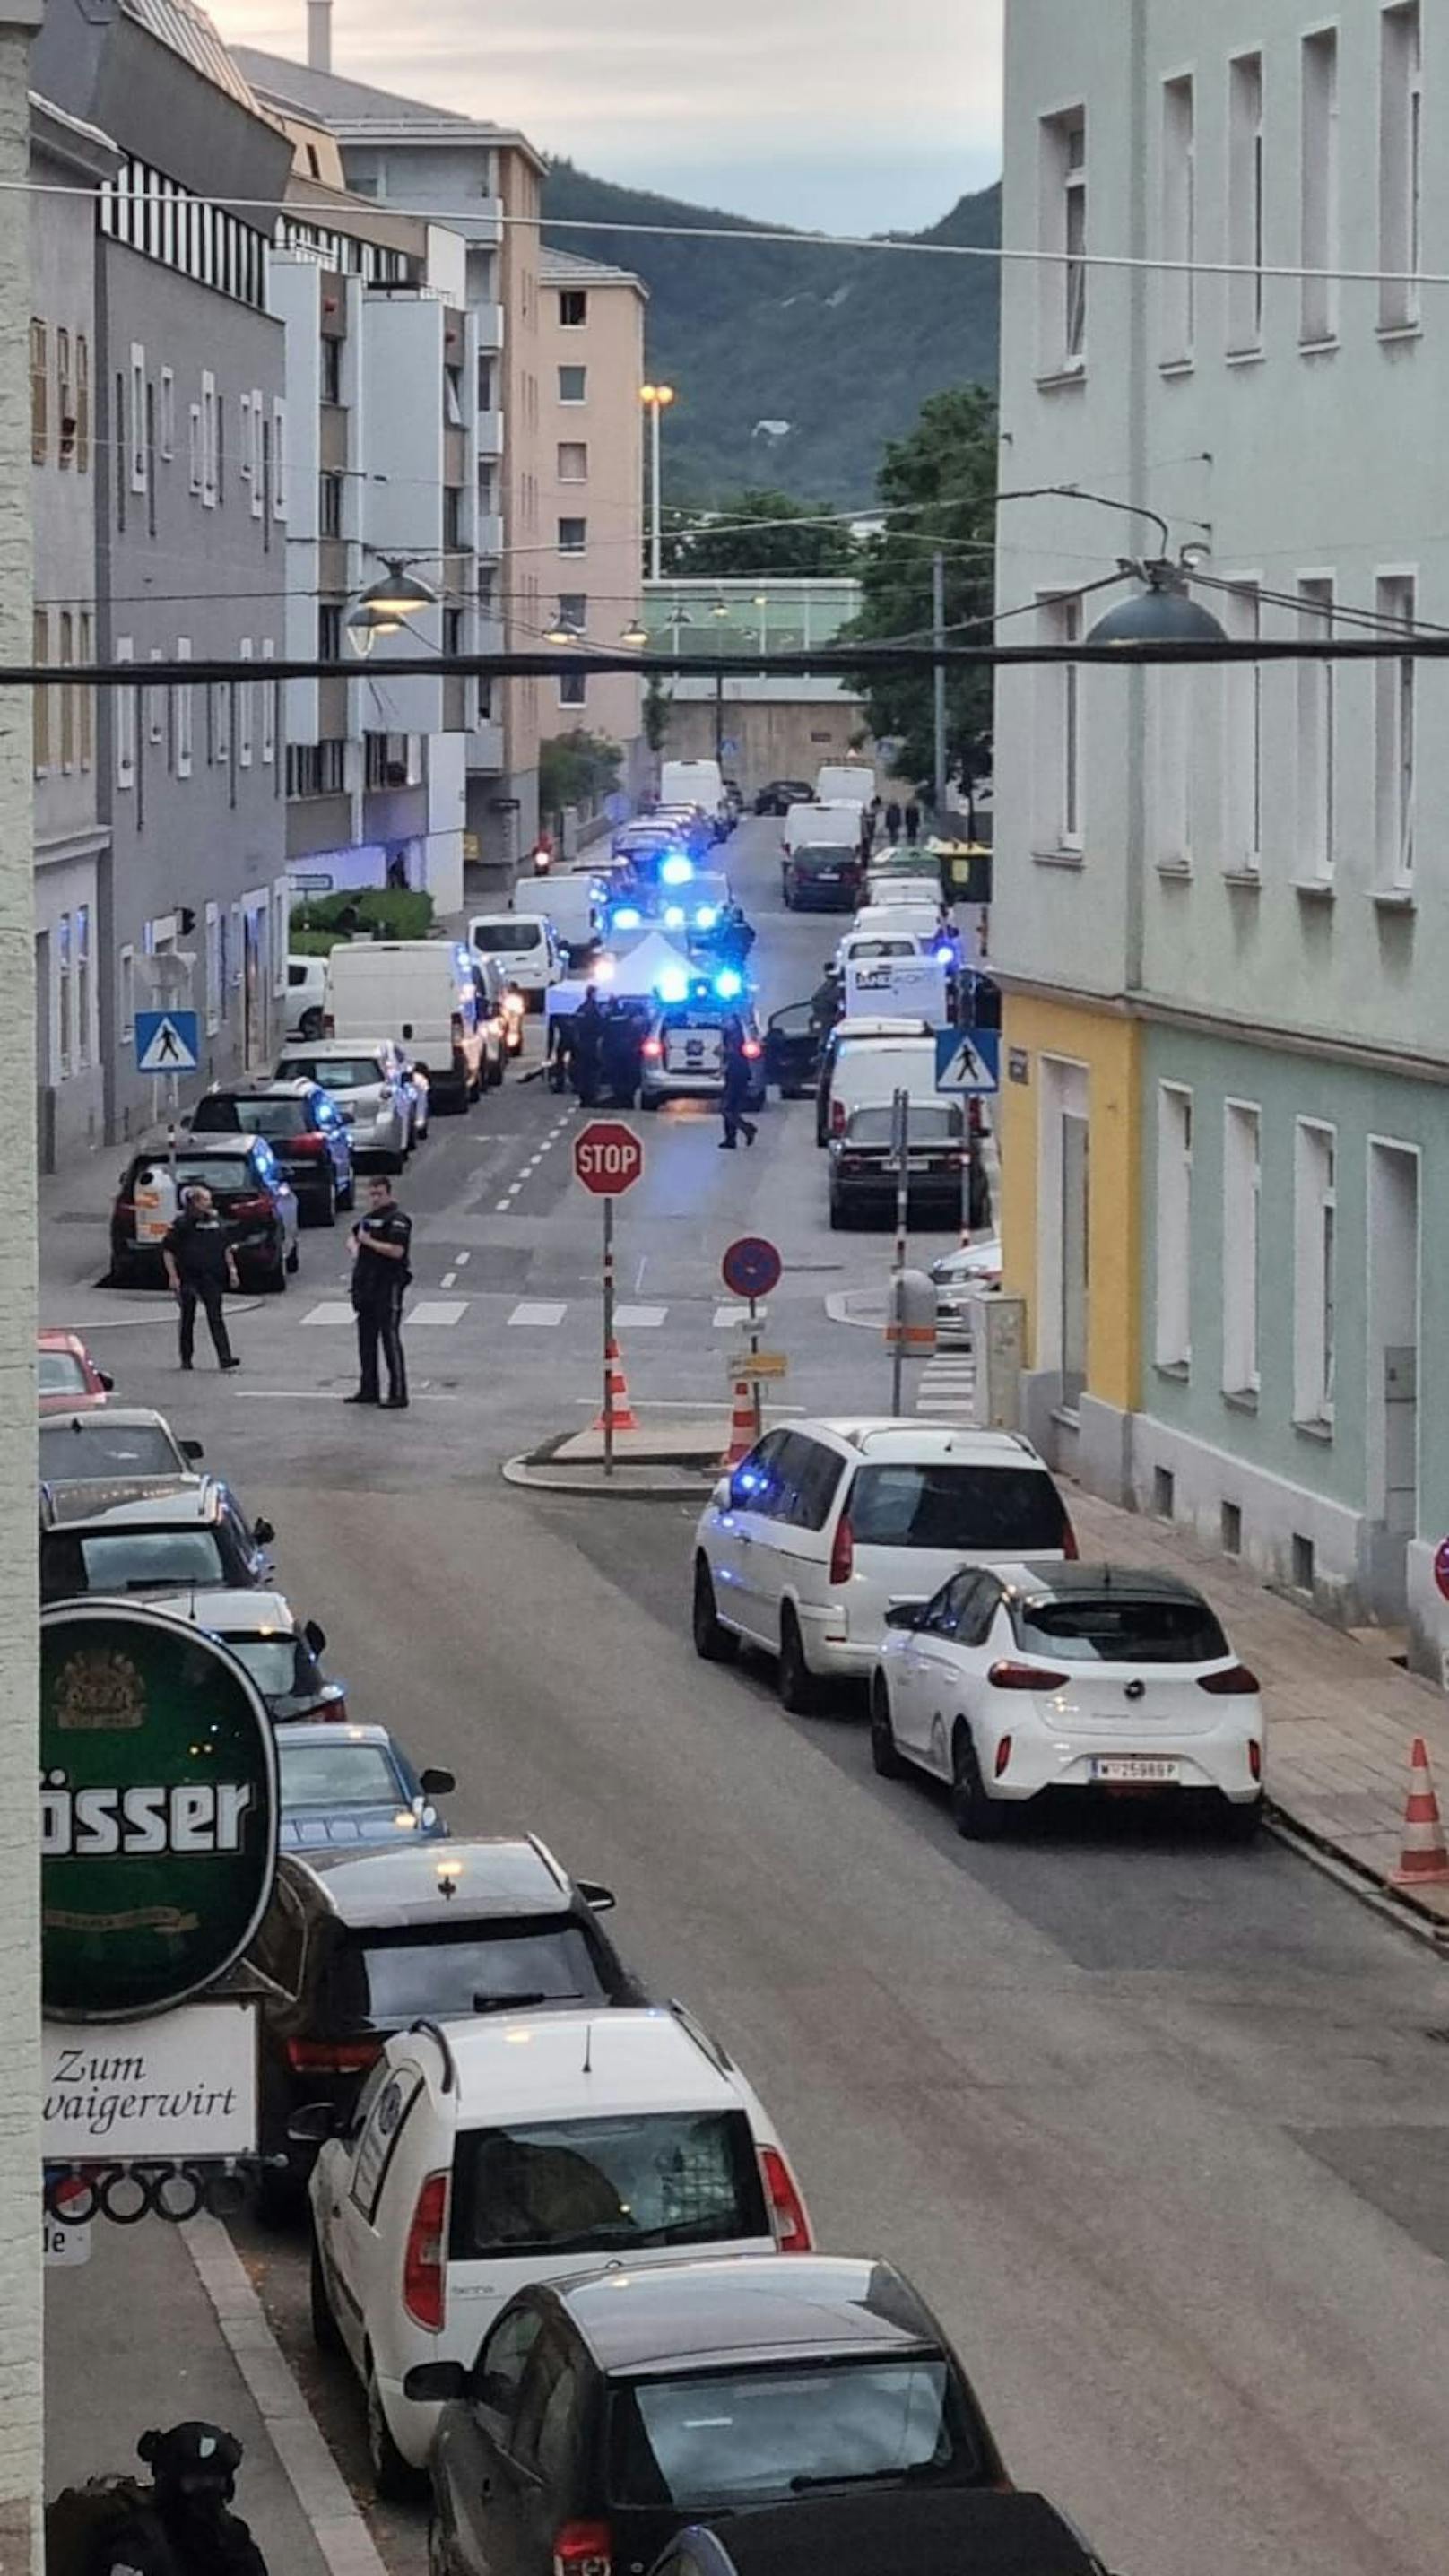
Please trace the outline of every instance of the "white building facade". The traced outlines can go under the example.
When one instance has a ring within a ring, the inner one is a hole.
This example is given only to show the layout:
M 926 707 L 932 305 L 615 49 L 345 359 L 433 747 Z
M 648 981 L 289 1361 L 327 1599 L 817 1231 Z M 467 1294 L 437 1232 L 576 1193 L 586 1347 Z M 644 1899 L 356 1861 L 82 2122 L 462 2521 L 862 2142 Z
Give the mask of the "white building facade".
M 1031 1307 L 1033 1423 L 1093 1484 L 1174 1518 L 1347 1619 L 1408 1620 L 1414 1662 L 1439 1675 L 1449 1624 L 1432 1565 L 1449 1523 L 1449 908 L 1436 822 L 1449 807 L 1449 670 L 1393 655 L 1353 667 L 1313 661 L 1136 675 L 1057 669 L 1003 676 L 998 698 L 995 951 L 1007 990 L 1004 1114 L 1006 1270 Z M 1284 0 L 1134 0 L 1092 11 L 1063 0 L 1009 0 L 1004 239 L 1056 256 L 1003 269 L 1002 493 L 1070 483 L 1123 505 L 1120 516 L 1076 498 L 1023 499 L 1000 512 L 999 607 L 1038 603 L 1037 633 L 1063 642 L 1088 629 L 1105 601 L 1070 596 L 1161 541 L 1132 503 L 1204 553 L 1197 595 L 1237 638 L 1330 639 L 1449 624 L 1449 537 L 1438 452 L 1449 383 L 1449 264 L 1449 24 L 1423 0 L 1353 0 L 1307 15 Z

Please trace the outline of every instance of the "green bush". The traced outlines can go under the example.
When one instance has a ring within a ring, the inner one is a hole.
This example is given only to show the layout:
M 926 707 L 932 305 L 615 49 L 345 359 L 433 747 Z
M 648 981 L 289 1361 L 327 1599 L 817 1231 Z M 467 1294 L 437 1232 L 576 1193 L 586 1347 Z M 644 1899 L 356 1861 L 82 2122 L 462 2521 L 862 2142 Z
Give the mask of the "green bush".
M 408 940 L 431 937 L 434 923 L 433 897 L 425 891 L 376 887 L 359 892 L 343 891 L 297 903 L 290 915 L 289 942 L 292 954 L 326 955 L 334 945 L 350 936 Z

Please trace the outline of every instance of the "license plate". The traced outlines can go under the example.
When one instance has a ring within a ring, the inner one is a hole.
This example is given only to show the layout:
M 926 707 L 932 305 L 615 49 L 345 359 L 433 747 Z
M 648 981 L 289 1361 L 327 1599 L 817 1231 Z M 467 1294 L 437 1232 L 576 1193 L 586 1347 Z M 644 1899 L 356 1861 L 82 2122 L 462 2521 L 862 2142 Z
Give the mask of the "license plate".
M 1155 1757 L 1098 1757 L 1091 1762 L 1092 1779 L 1104 1782 L 1174 1784 L 1180 1779 L 1181 1765 L 1177 1760 Z

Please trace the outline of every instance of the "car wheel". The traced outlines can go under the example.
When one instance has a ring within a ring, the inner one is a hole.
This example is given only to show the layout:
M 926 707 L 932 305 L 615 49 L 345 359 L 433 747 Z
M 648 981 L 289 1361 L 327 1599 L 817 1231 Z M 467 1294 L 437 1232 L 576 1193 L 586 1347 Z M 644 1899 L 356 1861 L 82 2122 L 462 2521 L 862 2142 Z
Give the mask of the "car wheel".
M 1223 1800 L 1219 1821 L 1222 1838 L 1233 1844 L 1248 1845 L 1255 1841 L 1260 1831 L 1263 1819 L 1263 1802 L 1260 1796 L 1246 1805 Z
M 958 1721 L 952 1746 L 951 1812 L 957 1831 L 963 1838 L 982 1841 L 999 1839 L 1007 1826 L 1006 1803 L 992 1800 L 985 1790 L 969 1726 Z
M 298 1274 L 300 1267 L 300 1252 L 298 1243 L 294 1240 L 284 1259 L 283 1279 Z
M 322 1202 L 316 1213 L 316 1223 L 320 1228 L 335 1228 L 338 1203 L 338 1196 L 335 1180 L 329 1176 Z
M 870 1702 L 870 1744 L 874 1770 L 884 1779 L 898 1779 L 904 1776 L 906 1766 L 897 1748 L 891 1724 L 888 1689 L 882 1676 L 878 1672 L 872 1679 Z
M 718 1619 L 712 1577 L 706 1560 L 702 1556 L 696 1560 L 693 1586 L 692 1629 L 695 1652 L 701 1660 L 723 1664 L 736 1661 L 740 1642 L 732 1632 L 725 1629 Z
M 367 2450 L 376 2493 L 380 2500 L 397 2502 L 409 2500 L 420 2491 L 423 2476 L 404 2457 L 394 2440 L 387 2422 L 371 2352 L 367 2356 L 365 2390 Z
M 777 1671 L 778 1694 L 783 1707 L 791 1714 L 810 1715 L 818 1712 L 821 1702 L 820 1686 L 806 1661 L 799 1624 L 794 1610 L 787 1605 L 782 1613 Z
M 331 2305 L 315 2232 L 311 2239 L 309 2273 L 309 2306 L 311 2333 L 316 2348 L 323 2353 L 336 2354 L 343 2350 L 342 2340 Z

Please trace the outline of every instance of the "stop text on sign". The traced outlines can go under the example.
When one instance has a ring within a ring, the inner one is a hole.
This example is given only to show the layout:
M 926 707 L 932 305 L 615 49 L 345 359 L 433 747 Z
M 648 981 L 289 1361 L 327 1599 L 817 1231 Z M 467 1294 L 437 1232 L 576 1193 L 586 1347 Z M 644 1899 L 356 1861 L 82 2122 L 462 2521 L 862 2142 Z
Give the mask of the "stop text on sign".
M 617 1196 L 630 1189 L 642 1173 L 644 1158 L 641 1140 L 620 1121 L 593 1121 L 574 1139 L 573 1160 L 576 1178 L 594 1195 Z

